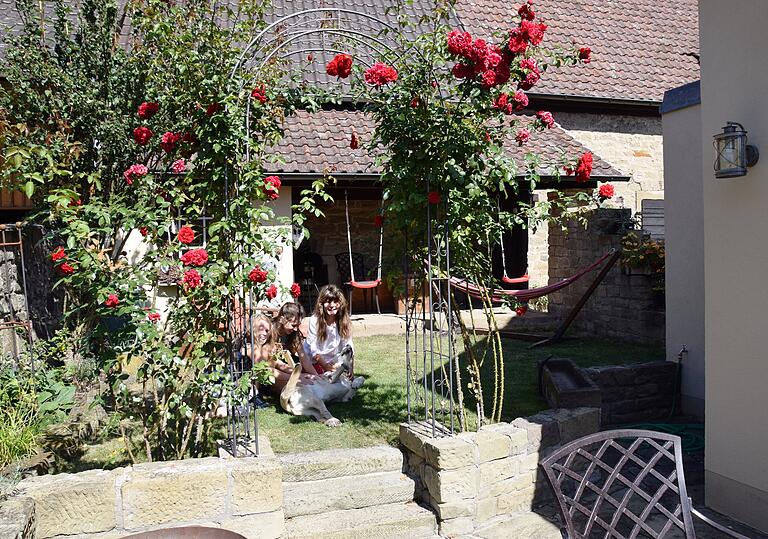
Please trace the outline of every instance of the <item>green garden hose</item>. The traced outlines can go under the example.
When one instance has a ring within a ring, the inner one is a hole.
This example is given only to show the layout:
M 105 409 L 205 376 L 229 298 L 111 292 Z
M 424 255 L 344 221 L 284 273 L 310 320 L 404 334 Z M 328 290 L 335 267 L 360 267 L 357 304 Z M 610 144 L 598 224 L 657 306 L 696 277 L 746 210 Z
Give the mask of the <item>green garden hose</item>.
M 622 425 L 621 428 L 634 429 L 640 429 L 673 434 L 681 437 L 682 443 L 682 449 L 684 453 L 696 453 L 704 450 L 704 425 L 699 423 L 673 424 L 675 423 L 633 423 L 635 424 Z

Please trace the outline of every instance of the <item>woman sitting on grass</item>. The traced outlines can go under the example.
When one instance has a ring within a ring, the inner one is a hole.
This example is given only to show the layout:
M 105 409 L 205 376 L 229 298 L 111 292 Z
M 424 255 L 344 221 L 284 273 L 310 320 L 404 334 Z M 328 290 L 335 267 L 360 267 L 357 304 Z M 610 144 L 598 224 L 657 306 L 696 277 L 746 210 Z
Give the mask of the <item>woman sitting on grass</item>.
M 312 360 L 314 368 L 318 374 L 335 371 L 340 365 L 338 361 L 338 355 L 347 344 L 352 345 L 351 332 L 351 322 L 347 302 L 343 293 L 336 285 L 327 285 L 321 289 L 313 314 L 309 321 L 307 338 L 304 343 L 305 354 Z
M 303 372 L 310 375 L 317 374 L 311 362 L 304 352 L 303 341 L 303 336 L 299 328 L 304 317 L 304 312 L 302 307 L 299 303 L 288 302 L 283 305 L 277 315 L 272 321 L 273 330 L 278 346 L 287 351 L 291 354 L 294 363 L 301 364 Z M 304 376 L 302 376 L 302 381 L 306 381 Z

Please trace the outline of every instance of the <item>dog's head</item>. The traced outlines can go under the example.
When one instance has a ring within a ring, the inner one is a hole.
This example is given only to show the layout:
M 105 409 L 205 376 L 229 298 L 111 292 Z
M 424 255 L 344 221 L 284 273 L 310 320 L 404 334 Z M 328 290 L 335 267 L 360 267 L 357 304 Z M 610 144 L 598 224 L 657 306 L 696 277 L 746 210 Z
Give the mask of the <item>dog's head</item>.
M 354 361 L 354 353 L 353 349 L 351 345 L 347 344 L 337 356 L 337 360 L 341 365 L 347 372 L 352 372 Z

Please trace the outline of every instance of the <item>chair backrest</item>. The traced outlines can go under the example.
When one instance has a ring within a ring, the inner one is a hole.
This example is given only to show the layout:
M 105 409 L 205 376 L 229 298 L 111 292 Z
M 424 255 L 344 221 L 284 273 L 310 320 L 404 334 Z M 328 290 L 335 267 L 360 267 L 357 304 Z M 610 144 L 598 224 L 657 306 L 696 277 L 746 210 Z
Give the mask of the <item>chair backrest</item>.
M 347 252 L 336 254 L 335 257 L 338 271 L 341 282 L 344 283 L 351 281 L 350 262 L 350 254 Z M 364 257 L 362 253 L 352 252 L 352 262 L 354 265 L 354 275 L 356 280 L 360 281 L 366 279 L 364 264 Z
M 540 464 L 556 497 L 560 514 L 570 539 L 613 538 L 617 539 L 641 537 L 662 538 L 671 530 L 684 533 L 687 539 L 695 539 L 690 504 L 684 479 L 680 438 L 673 435 L 643 430 L 613 430 L 587 436 L 565 445 L 543 460 Z

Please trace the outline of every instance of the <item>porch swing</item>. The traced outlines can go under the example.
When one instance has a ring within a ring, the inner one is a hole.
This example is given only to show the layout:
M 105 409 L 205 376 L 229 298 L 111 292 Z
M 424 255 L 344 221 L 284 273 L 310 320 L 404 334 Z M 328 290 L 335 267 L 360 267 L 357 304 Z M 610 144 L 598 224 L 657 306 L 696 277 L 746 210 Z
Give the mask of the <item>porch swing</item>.
M 366 280 L 360 281 L 356 280 L 355 271 L 355 261 L 353 255 L 351 237 L 351 231 L 348 202 L 348 191 L 345 189 L 345 211 L 348 245 L 349 280 L 343 283 L 348 293 L 348 302 L 350 315 L 352 312 L 352 294 L 354 289 L 368 290 L 372 290 L 375 298 L 377 313 L 381 315 L 378 293 L 378 287 L 382 281 L 382 265 L 383 243 L 383 224 L 380 228 L 378 259 L 376 278 L 373 280 Z M 342 264 L 339 264 L 339 269 L 342 270 Z M 382 200 L 382 212 L 383 210 L 383 198 Z M 339 263 L 338 257 L 336 262 Z

